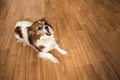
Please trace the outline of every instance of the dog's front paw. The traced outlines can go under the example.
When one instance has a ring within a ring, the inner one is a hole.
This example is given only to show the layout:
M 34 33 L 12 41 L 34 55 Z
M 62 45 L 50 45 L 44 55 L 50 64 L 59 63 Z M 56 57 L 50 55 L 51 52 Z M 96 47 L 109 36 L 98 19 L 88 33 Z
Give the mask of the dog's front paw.
M 51 54 L 49 53 L 39 53 L 39 55 L 38 56 L 42 58 L 46 59 L 54 63 L 59 63 L 59 60 Z
M 59 63 L 59 60 L 58 59 L 54 57 L 55 58 L 48 59 L 52 62 L 55 63 Z
M 67 51 L 62 49 L 61 48 L 60 52 L 62 55 L 66 55 L 67 53 Z

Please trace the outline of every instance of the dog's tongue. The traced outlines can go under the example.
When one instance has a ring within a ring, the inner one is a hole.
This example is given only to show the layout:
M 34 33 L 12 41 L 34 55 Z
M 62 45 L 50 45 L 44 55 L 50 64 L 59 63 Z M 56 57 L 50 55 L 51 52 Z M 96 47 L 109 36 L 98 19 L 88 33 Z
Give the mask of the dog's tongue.
M 49 32 L 47 32 L 46 35 L 50 36 L 52 34 Z

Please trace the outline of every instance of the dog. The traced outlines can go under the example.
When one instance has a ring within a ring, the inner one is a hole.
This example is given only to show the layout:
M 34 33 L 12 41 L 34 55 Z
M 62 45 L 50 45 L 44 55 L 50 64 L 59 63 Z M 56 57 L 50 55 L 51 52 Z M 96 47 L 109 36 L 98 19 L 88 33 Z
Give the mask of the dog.
M 20 21 L 16 23 L 15 28 L 15 37 L 17 41 L 17 42 L 22 43 L 23 43 L 23 46 L 27 46 L 27 45 L 31 47 L 37 51 L 39 57 L 45 59 L 46 59 L 54 63 L 59 63 L 59 60 L 49 52 L 53 49 L 56 49 L 60 54 L 65 55 L 67 54 L 67 51 L 63 49 L 61 49 L 57 43 L 56 43 L 54 35 L 53 27 L 47 22 L 45 18 L 43 18 L 34 22 L 28 21 Z

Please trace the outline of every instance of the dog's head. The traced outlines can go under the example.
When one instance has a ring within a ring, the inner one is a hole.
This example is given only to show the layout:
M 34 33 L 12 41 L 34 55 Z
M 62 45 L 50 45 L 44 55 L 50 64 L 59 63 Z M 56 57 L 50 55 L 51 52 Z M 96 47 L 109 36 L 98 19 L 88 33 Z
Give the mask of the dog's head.
M 30 38 L 40 39 L 42 37 L 47 38 L 53 36 L 54 32 L 53 31 L 53 27 L 49 24 L 48 23 L 45 19 L 45 18 L 38 20 L 34 22 L 31 26 L 30 28 L 29 26 L 29 30 L 28 34 Z
M 49 36 L 53 35 L 53 27 L 49 24 L 48 23 L 45 19 L 44 17 L 43 19 L 39 20 L 36 21 L 32 24 L 31 29 L 35 34 L 35 35 L 40 36 Z

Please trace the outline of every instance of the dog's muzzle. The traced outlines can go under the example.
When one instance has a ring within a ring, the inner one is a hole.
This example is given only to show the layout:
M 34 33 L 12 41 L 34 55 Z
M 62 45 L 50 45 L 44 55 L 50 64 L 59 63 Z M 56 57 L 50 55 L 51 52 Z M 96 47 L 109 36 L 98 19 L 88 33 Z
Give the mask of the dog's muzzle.
M 48 26 L 46 26 L 43 28 L 47 31 L 46 32 L 45 34 L 49 36 L 51 35 L 50 31 Z

